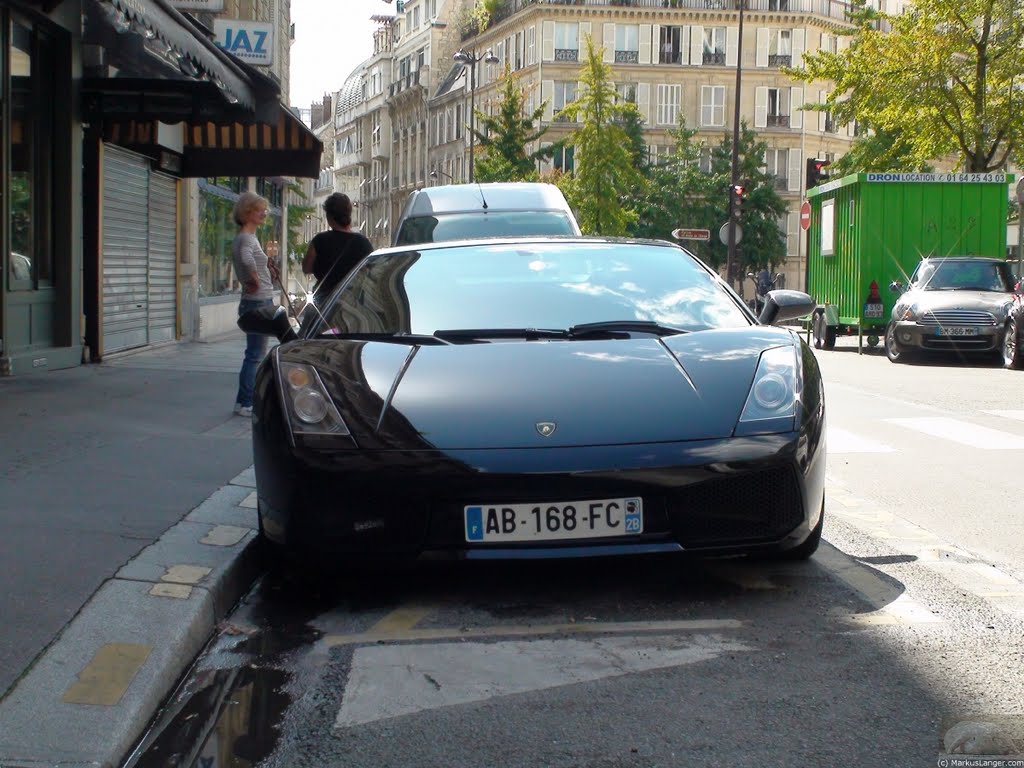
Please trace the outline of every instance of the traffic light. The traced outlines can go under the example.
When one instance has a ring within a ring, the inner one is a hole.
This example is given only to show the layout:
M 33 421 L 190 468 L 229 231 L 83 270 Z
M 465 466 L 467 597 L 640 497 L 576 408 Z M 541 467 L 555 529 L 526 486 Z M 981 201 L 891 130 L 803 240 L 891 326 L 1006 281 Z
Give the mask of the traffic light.
M 817 158 L 808 158 L 806 162 L 806 190 L 809 190 L 829 180 L 829 174 L 825 169 L 831 164 L 830 161 Z
M 743 205 L 745 200 L 746 190 L 742 184 L 730 185 L 730 207 L 732 218 L 740 219 L 743 213 Z

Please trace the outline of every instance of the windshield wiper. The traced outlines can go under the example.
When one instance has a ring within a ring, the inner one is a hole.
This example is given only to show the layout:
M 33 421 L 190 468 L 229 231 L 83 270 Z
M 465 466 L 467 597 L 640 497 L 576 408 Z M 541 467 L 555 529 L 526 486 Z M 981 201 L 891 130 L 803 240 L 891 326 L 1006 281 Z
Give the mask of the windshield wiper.
M 572 338 L 579 338 L 584 336 L 603 335 L 618 332 L 627 333 L 631 332 L 648 333 L 660 336 L 667 336 L 688 333 L 687 330 L 664 325 L 653 321 L 635 320 L 620 320 L 616 321 L 606 321 L 578 324 L 571 327 L 568 332 Z
M 331 339 L 342 340 L 387 342 L 414 345 L 435 345 L 446 344 L 446 341 L 436 336 L 420 334 L 399 333 L 363 332 L 335 332 L 327 331 L 316 334 L 316 339 Z
M 559 329 L 517 328 L 478 328 L 476 329 L 446 329 L 436 330 L 432 336 L 447 342 L 470 341 L 481 341 L 493 339 L 515 339 L 530 340 L 553 339 L 569 339 L 569 332 Z

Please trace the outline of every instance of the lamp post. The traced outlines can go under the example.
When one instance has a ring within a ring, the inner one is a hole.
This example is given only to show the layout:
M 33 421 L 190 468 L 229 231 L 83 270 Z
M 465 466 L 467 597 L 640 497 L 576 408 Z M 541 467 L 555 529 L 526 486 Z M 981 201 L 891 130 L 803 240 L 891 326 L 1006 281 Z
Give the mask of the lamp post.
M 470 182 L 474 181 L 475 118 L 475 79 L 476 66 L 481 60 L 489 64 L 498 63 L 498 58 L 489 50 L 481 56 L 474 51 L 468 51 L 461 49 L 453 55 L 453 60 L 469 65 L 470 71 L 470 120 L 469 124 L 470 132 L 469 177 Z
M 739 182 L 739 150 L 740 118 L 741 112 L 740 105 L 742 66 L 742 55 L 744 8 L 747 0 L 736 0 L 739 12 L 736 75 L 734 102 L 734 118 L 732 142 L 731 177 L 729 192 L 728 238 L 727 263 L 727 280 L 732 286 L 732 273 L 733 265 L 736 261 L 737 231 L 738 222 L 733 210 L 735 196 L 734 191 Z
M 453 176 L 442 170 L 437 170 L 439 169 L 435 168 L 430 171 L 429 176 L 431 179 L 436 181 L 440 175 L 454 182 L 455 180 Z

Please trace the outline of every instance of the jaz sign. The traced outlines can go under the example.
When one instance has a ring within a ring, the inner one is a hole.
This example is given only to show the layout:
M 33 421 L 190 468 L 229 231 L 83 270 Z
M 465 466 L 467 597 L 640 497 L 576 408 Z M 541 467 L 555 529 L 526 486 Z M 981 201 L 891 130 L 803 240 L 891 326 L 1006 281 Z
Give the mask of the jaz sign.
M 214 22 L 215 41 L 218 46 L 248 64 L 263 66 L 273 65 L 274 29 L 271 23 L 242 20 L 217 18 Z

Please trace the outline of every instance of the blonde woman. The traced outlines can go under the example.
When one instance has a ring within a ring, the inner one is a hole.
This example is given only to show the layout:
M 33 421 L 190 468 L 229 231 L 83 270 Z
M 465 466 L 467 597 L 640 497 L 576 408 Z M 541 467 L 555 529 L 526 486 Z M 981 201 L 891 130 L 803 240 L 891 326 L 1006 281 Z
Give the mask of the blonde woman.
M 238 310 L 239 316 L 255 309 L 273 304 L 273 282 L 281 280 L 276 264 L 267 257 L 255 234 L 268 215 L 270 205 L 266 199 L 252 192 L 245 192 L 240 195 L 233 209 L 233 216 L 240 229 L 232 244 L 232 254 L 235 272 L 242 285 L 242 292 Z M 259 334 L 247 334 L 245 352 L 239 376 L 239 383 L 234 410 L 236 415 L 251 416 L 255 378 L 258 367 L 266 351 L 266 336 Z

